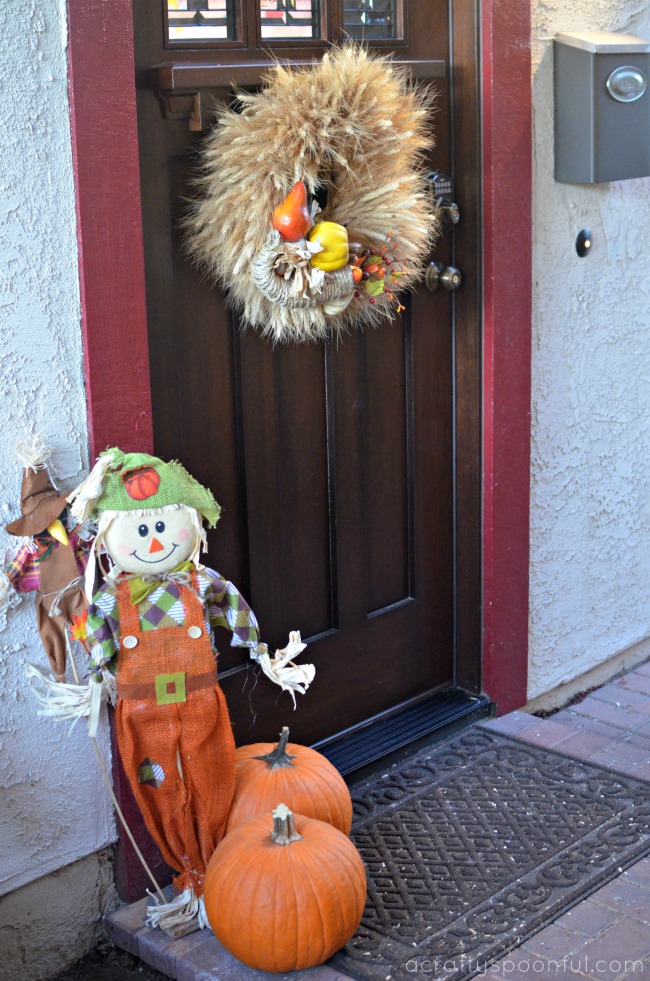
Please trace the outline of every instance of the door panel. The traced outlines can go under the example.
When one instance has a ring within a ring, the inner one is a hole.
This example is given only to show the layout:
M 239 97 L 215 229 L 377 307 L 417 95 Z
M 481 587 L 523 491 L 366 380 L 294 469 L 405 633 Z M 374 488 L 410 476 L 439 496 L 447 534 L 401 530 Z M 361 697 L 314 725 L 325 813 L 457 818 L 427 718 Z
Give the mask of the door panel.
M 351 332 L 337 342 L 274 348 L 251 329 L 243 332 L 219 291 L 201 278 L 184 257 L 180 232 L 184 203 L 191 194 L 201 136 L 190 129 L 197 102 L 190 92 L 173 102 L 147 87 L 153 79 L 174 75 L 170 68 L 150 70 L 164 62 L 201 66 L 203 81 L 232 63 L 250 85 L 268 50 L 165 48 L 161 0 L 138 0 L 134 8 L 138 101 L 155 449 L 160 456 L 179 458 L 196 477 L 212 489 L 223 508 L 222 520 L 210 537 L 206 563 L 236 583 L 250 601 L 260 621 L 263 639 L 273 648 L 284 646 L 290 629 L 300 629 L 309 646 L 301 658 L 316 664 L 316 680 L 293 714 L 288 696 L 255 674 L 225 633 L 218 637 L 220 675 L 239 743 L 272 738 L 289 718 L 296 741 L 323 742 L 395 707 L 455 684 L 457 531 L 456 492 L 457 322 L 454 297 L 441 291 L 432 296 L 421 286 L 401 316 L 375 330 Z M 450 64 L 448 5 L 438 0 L 412 0 L 406 3 L 405 41 L 392 42 L 392 48 L 403 60 Z M 437 81 L 436 146 L 431 167 L 453 172 L 449 74 Z M 200 89 L 201 114 L 213 98 L 230 98 L 221 74 L 217 83 Z M 319 56 L 317 49 L 284 43 L 273 52 L 298 59 Z M 478 486 L 478 460 L 463 462 L 463 494 Z M 476 374 L 464 367 L 468 388 L 461 396 L 477 415 Z M 454 239 L 447 235 L 436 247 L 436 258 L 451 263 Z M 476 283 L 465 284 L 462 299 L 476 297 Z M 464 664 L 478 663 L 478 645 L 473 656 L 464 652 Z M 462 328 L 476 333 L 477 321 Z M 335 23 L 339 7 L 330 4 Z M 347 17 L 354 4 L 346 0 Z

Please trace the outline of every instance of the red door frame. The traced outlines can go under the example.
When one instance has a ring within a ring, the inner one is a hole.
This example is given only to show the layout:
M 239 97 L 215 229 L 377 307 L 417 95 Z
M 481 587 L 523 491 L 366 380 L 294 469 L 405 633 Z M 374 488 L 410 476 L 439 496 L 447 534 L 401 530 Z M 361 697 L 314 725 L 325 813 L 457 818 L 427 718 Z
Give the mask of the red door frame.
M 528 610 L 531 310 L 531 220 L 532 166 L 530 56 L 530 5 L 483 0 L 481 8 L 482 33 L 484 301 L 483 488 L 483 687 L 504 713 L 526 702 Z M 87 0 L 69 3 L 69 83 L 74 170 L 76 183 L 79 259 L 90 450 L 92 456 L 111 445 L 123 445 L 134 451 L 152 451 L 152 435 L 131 18 L 131 0 Z

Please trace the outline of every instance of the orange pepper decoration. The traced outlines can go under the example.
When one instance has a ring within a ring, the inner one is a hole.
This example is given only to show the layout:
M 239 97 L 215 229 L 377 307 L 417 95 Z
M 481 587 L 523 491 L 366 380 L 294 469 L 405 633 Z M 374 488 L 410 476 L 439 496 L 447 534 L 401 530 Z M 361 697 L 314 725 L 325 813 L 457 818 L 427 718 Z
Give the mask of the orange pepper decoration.
M 295 242 L 305 237 L 311 223 L 310 214 L 307 202 L 307 193 L 305 183 L 301 181 L 297 181 L 283 202 L 274 209 L 273 216 L 273 225 L 286 241 Z

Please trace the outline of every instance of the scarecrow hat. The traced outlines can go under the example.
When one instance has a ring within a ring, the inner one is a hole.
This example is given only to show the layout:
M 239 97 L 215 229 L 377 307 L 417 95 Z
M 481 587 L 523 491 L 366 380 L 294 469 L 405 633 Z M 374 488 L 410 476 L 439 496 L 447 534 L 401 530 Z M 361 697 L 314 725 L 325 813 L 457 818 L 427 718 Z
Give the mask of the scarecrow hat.
M 12 535 L 33 537 L 46 530 L 60 515 L 67 506 L 67 498 L 54 488 L 47 469 L 44 463 L 33 467 L 26 467 L 23 473 L 21 492 L 21 511 L 22 517 L 8 524 L 5 530 Z
M 211 492 L 192 477 L 178 461 L 165 462 L 154 456 L 142 453 L 125 453 L 117 448 L 111 448 L 101 454 L 89 476 L 67 498 L 73 502 L 72 513 L 80 522 L 94 513 L 111 512 L 146 511 L 186 506 L 194 509 L 202 515 L 209 527 L 214 527 L 219 519 L 220 509 Z

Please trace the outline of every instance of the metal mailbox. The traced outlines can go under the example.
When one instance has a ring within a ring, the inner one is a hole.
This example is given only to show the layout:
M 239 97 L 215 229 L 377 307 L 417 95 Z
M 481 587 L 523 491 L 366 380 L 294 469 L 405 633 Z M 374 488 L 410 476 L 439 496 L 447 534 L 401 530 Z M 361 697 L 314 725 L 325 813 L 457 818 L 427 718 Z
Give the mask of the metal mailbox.
M 601 32 L 560 33 L 554 40 L 555 127 L 555 180 L 564 183 L 595 183 L 650 176 L 650 42 L 631 35 Z

